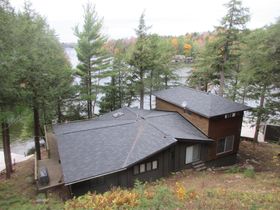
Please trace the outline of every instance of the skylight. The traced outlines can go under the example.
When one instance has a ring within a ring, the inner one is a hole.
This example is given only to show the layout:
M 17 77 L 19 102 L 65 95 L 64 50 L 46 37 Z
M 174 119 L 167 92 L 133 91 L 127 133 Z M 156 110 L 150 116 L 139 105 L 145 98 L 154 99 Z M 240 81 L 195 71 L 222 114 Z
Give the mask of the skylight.
M 117 112 L 112 115 L 114 118 L 117 118 L 124 115 L 124 113 L 122 112 Z

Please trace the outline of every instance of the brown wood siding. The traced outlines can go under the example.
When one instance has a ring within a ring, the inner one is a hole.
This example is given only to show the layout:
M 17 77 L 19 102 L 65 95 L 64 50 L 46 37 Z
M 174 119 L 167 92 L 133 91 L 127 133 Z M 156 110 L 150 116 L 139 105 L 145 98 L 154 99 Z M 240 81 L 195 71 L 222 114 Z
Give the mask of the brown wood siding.
M 208 136 L 209 128 L 209 119 L 192 112 L 190 115 L 188 112 L 184 112 L 183 108 L 182 108 L 170 103 L 158 98 L 156 98 L 156 110 L 169 111 L 173 111 L 177 112 L 186 119 L 188 120 L 206 135 Z
M 225 115 L 213 118 L 210 118 L 209 129 L 209 137 L 215 140 L 215 143 L 209 145 L 208 151 L 209 151 L 207 160 L 212 160 L 216 158 L 223 157 L 232 154 L 237 153 L 239 148 L 240 140 L 240 136 L 243 117 L 243 112 L 238 112 L 237 116 L 231 118 L 225 119 L 224 116 Z M 226 137 L 227 136 L 232 136 L 230 135 L 234 135 L 234 144 L 233 151 L 226 153 L 218 155 L 216 154 L 217 148 L 217 142 L 218 140 Z

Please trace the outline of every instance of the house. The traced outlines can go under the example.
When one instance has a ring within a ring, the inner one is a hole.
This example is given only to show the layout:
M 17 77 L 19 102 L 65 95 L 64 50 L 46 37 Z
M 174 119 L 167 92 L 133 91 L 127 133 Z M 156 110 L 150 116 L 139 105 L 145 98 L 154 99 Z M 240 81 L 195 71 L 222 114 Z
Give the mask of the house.
M 62 171 L 64 185 L 69 187 L 70 191 L 75 195 L 80 195 L 90 191 L 104 192 L 114 186 L 131 187 L 136 180 L 151 181 L 168 175 L 173 172 L 199 165 L 224 165 L 234 163 L 238 151 L 243 114 L 249 107 L 233 102 L 218 96 L 185 87 L 177 87 L 155 92 L 156 110 L 142 110 L 126 107 L 103 115 L 95 119 L 53 125 L 53 131 L 58 146 L 58 150 Z

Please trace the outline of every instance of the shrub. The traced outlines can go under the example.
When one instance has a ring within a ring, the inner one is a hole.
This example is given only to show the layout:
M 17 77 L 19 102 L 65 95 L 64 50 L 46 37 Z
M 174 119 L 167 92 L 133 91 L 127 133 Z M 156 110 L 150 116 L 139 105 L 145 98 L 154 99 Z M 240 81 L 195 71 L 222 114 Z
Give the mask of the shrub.
M 228 173 L 237 173 L 241 172 L 241 171 L 240 167 L 236 166 L 233 166 L 226 171 Z
M 253 169 L 245 169 L 243 173 L 244 175 L 244 177 L 253 178 L 255 177 L 255 170 Z

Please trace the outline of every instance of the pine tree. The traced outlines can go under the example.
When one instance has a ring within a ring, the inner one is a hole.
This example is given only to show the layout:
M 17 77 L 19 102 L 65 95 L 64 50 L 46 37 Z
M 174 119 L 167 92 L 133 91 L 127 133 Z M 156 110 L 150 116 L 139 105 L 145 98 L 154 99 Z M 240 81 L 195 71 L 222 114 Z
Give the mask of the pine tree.
M 20 80 L 23 85 L 24 93 L 24 104 L 31 108 L 33 110 L 34 134 L 35 147 L 37 156 L 37 159 L 41 159 L 40 150 L 40 138 L 43 134 L 40 120 L 51 121 L 45 117 L 52 112 L 55 108 L 53 103 L 57 98 L 62 97 L 66 90 L 71 84 L 72 79 L 68 61 L 66 60 L 63 49 L 53 31 L 49 27 L 44 19 L 38 14 L 32 10 L 30 4 L 26 4 L 23 12 L 18 14 L 18 20 L 17 31 L 19 38 L 17 42 L 19 47 L 17 50 L 18 64 L 22 70 Z M 59 85 L 64 84 L 63 88 Z
M 241 1 L 235 0 L 231 0 L 225 5 L 227 9 L 227 14 L 222 18 L 221 25 L 216 28 L 217 32 L 218 41 L 219 45 L 217 49 L 217 53 L 221 58 L 219 67 L 218 71 L 220 75 L 220 84 L 219 95 L 222 96 L 224 95 L 225 83 L 225 79 L 226 75 L 231 75 L 235 71 L 239 71 L 239 57 L 238 53 L 240 45 L 240 33 L 245 30 L 246 23 L 249 21 L 249 12 L 248 8 L 244 8 Z
M 146 74 L 149 69 L 150 65 L 150 50 L 148 44 L 148 34 L 147 34 L 150 27 L 146 26 L 144 17 L 145 17 L 143 12 L 140 17 L 139 24 L 138 28 L 136 29 L 137 39 L 134 50 L 133 51 L 130 59 L 129 64 L 134 67 L 133 73 L 133 77 L 135 85 L 140 97 L 140 109 L 144 109 L 144 104 L 145 84 L 145 80 Z
M 12 164 L 10 146 L 10 132 L 9 134 L 10 120 L 14 117 L 13 112 L 17 106 L 16 102 L 18 99 L 18 90 L 20 89 L 18 85 L 18 76 L 16 70 L 13 65 L 16 59 L 15 54 L 16 45 L 15 44 L 18 37 L 14 36 L 16 27 L 15 26 L 15 22 L 16 18 L 13 9 L 10 5 L 8 1 L 4 0 L 0 0 L 0 59 L 0 110 L 0 119 L 2 135 L 4 156 L 5 163 L 6 169 L 6 178 L 9 179 L 11 175 L 12 171 Z
M 255 125 L 256 127 L 254 137 L 254 142 L 257 142 L 260 126 L 262 122 L 265 122 L 270 119 L 274 120 L 279 118 L 279 80 L 280 74 L 279 65 L 280 61 L 279 52 L 280 46 L 279 31 L 274 29 L 279 28 L 279 24 L 264 29 L 264 28 L 253 31 L 246 37 L 247 44 L 243 51 L 242 56 L 243 63 L 242 70 L 240 74 L 240 79 L 242 83 L 246 88 L 247 92 L 246 97 L 260 102 L 257 107 L 253 109 L 252 114 L 253 117 L 256 121 Z
M 105 50 L 104 45 L 106 41 L 106 37 L 102 35 L 101 31 L 102 27 L 102 21 L 98 17 L 94 6 L 89 3 L 84 7 L 84 22 L 82 32 L 77 25 L 75 29 L 75 34 L 78 38 L 78 44 L 76 50 L 79 62 L 78 69 L 78 74 L 81 78 L 80 87 L 80 93 L 81 99 L 86 101 L 87 105 L 87 117 L 92 119 L 96 102 L 96 97 L 100 90 L 100 79 L 107 76 L 103 74 L 108 70 L 109 60 L 107 54 Z
M 100 113 L 104 113 L 115 110 L 124 106 L 130 106 L 132 102 L 135 98 L 135 92 L 134 87 L 132 83 L 132 74 L 131 69 L 127 61 L 128 51 L 127 53 L 129 47 L 124 44 L 122 40 L 118 40 L 112 50 L 113 61 L 112 68 L 110 72 L 110 81 L 104 88 L 104 95 L 101 99 L 100 104 Z

